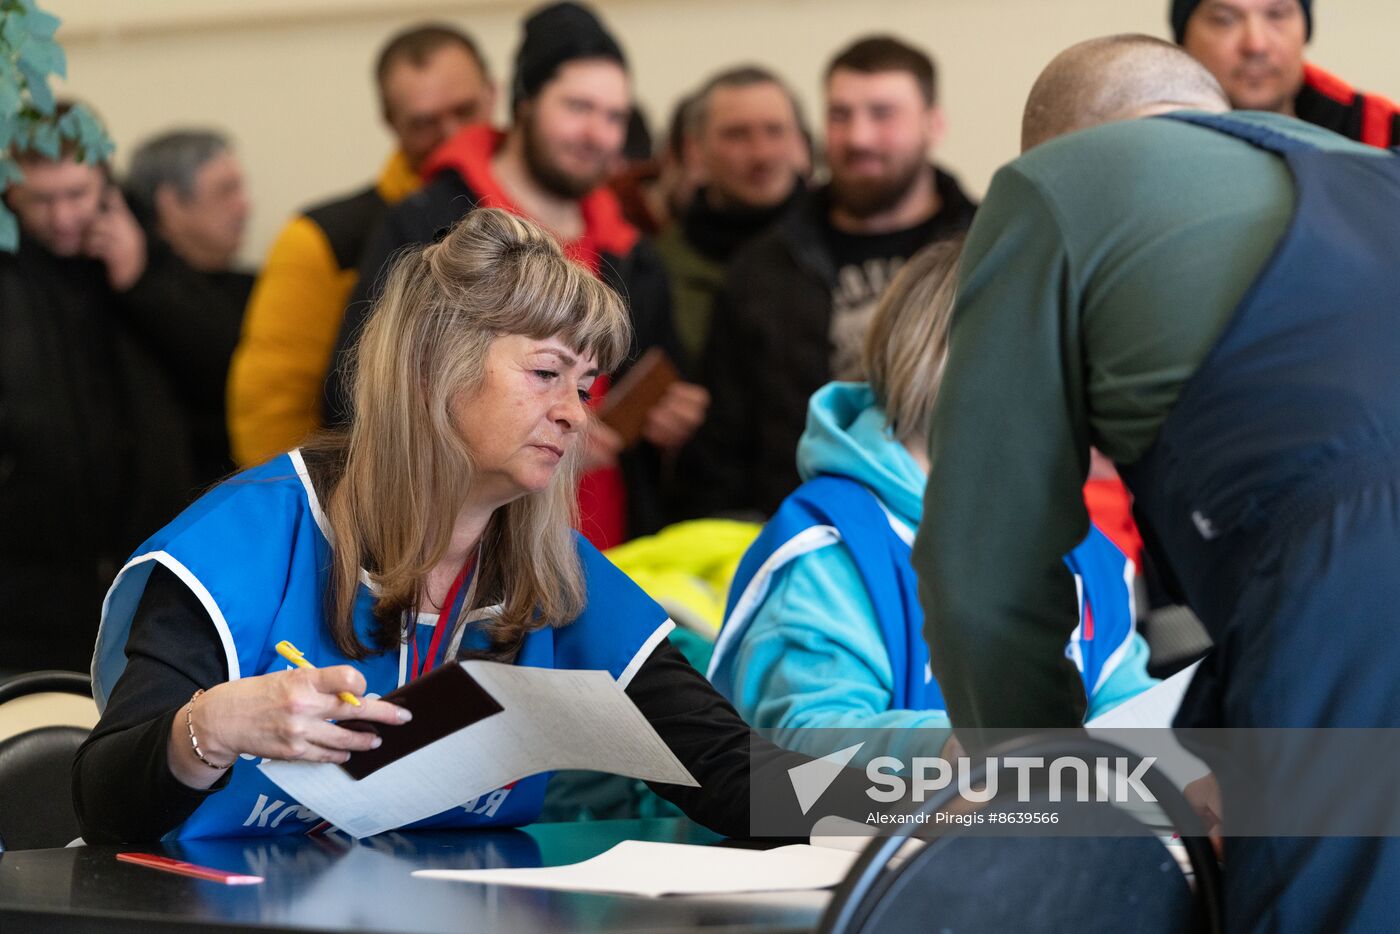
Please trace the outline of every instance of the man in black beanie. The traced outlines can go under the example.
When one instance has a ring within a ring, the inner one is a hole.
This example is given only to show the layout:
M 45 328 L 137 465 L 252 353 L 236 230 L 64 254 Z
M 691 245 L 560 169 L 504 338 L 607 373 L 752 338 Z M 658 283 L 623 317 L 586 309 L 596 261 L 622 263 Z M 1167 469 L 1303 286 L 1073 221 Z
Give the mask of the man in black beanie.
M 623 49 L 589 8 L 566 1 L 539 8 L 526 18 L 512 85 L 513 124 L 506 133 L 481 124 L 464 127 L 432 153 L 420 168 L 427 185 L 389 211 L 361 257 L 359 281 L 348 305 L 327 384 L 327 424 L 346 422 L 350 407 L 343 363 L 368 311 L 387 264 L 404 246 L 429 243 L 476 206 L 504 209 L 535 219 L 558 237 L 569 256 L 590 268 L 627 300 L 634 330 L 634 355 L 656 346 L 678 359 L 666 273 L 654 249 L 625 218 L 615 194 L 604 184 L 623 148 L 632 100 Z M 579 499 L 582 531 L 600 550 L 664 525 L 660 484 L 662 455 L 677 450 L 703 421 L 710 397 L 702 387 L 676 381 L 647 414 L 642 440 L 626 451 L 618 434 L 597 421 L 590 427 Z
M 1354 140 L 1385 148 L 1400 143 L 1400 107 L 1383 97 L 1356 91 L 1348 83 L 1304 60 L 1304 48 L 1313 30 L 1312 0 L 1172 0 L 1170 19 L 1175 40 L 1219 79 L 1235 108 L 1276 112 L 1317 124 Z

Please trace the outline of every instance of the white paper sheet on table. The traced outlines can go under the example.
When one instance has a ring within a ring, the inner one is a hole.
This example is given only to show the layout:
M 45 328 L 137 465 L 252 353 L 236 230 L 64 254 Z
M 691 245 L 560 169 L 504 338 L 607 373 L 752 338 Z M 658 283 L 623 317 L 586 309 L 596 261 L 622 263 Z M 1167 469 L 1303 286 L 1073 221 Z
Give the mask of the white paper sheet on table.
M 573 865 L 526 869 L 422 870 L 413 872 L 415 877 L 486 884 L 644 896 L 720 894 L 815 890 L 834 886 L 844 878 L 860 853 L 803 844 L 760 850 L 625 840 L 599 856 Z
M 698 784 L 665 744 L 608 672 L 532 668 L 469 660 L 460 664 L 503 707 L 503 711 L 444 737 L 358 781 L 336 765 L 264 760 L 261 770 L 296 801 L 355 838 L 403 826 L 463 804 L 529 775 L 561 769 L 587 769 L 694 787 Z

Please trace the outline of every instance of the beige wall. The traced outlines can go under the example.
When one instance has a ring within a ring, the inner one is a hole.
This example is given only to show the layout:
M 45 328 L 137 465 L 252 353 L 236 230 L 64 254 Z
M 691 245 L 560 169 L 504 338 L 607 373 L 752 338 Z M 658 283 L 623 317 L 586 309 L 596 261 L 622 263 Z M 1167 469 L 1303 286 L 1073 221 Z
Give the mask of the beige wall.
M 287 215 L 306 202 L 363 184 L 391 147 L 379 121 L 368 72 L 379 44 L 394 29 L 429 16 L 458 23 L 479 38 L 498 81 L 505 81 L 518 37 L 518 20 L 535 2 L 464 0 L 458 3 L 322 0 L 41 0 L 42 5 L 66 21 L 59 35 L 70 57 L 68 91 L 96 105 L 121 148 L 173 124 L 213 124 L 237 138 L 256 206 L 244 259 L 256 264 Z M 994 170 L 1016 152 L 1020 106 L 1036 73 L 1058 50 L 1081 38 L 1126 30 L 1166 35 L 1166 0 L 626 0 L 603 0 L 597 5 L 629 52 L 639 100 L 659 132 L 675 99 L 716 68 L 746 60 L 765 62 L 790 79 L 814 118 L 819 115 L 819 72 L 833 51 L 858 33 L 891 30 L 927 47 L 939 63 L 950 130 L 939 156 L 975 193 L 983 192 Z M 1400 4 L 1392 0 L 1318 0 L 1318 29 L 1311 56 L 1357 85 L 1400 97 L 1400 61 L 1393 48 L 1400 31 Z

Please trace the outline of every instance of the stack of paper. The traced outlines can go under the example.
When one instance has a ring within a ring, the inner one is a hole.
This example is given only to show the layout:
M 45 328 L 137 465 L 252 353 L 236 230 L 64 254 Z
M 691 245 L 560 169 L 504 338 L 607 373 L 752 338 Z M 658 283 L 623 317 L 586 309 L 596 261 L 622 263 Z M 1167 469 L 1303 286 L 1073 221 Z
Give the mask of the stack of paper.
M 423 870 L 413 872 L 416 877 L 497 885 L 645 896 L 719 894 L 815 890 L 834 886 L 844 878 L 860 855 L 851 851 L 801 844 L 766 850 L 754 850 L 626 840 L 598 856 L 577 864 L 556 867 L 515 869 Z

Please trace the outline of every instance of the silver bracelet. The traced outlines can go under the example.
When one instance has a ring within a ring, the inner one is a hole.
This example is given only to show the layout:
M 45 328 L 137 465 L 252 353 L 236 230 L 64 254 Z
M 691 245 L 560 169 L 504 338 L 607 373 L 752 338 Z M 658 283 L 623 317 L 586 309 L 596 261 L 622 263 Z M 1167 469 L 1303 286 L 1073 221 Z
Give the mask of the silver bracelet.
M 226 765 L 217 765 L 209 761 L 200 749 L 192 722 L 192 711 L 195 700 L 205 693 L 204 689 L 199 689 L 192 696 L 185 709 L 185 716 L 190 744 L 194 753 L 200 761 L 210 768 L 219 771 L 224 771 L 231 767 L 232 762 Z

